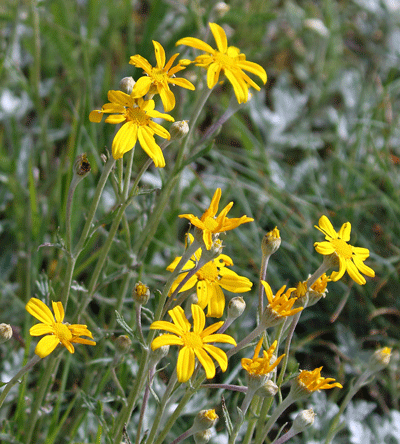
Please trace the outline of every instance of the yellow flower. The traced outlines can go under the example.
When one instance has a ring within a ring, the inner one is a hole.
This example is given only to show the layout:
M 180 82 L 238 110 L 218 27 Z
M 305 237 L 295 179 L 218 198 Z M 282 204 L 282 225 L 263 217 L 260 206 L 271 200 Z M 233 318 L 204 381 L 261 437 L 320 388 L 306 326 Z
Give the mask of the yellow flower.
M 188 218 L 191 224 L 203 231 L 203 240 L 207 250 L 210 250 L 213 241 L 212 234 L 216 234 L 233 229 L 244 223 L 255 220 L 244 215 L 240 218 L 234 218 L 230 219 L 226 216 L 233 205 L 231 201 L 220 213 L 216 218 L 215 216 L 218 210 L 219 203 L 221 196 L 221 190 L 219 187 L 215 192 L 208 209 L 204 213 L 200 219 L 191 214 L 187 214 L 179 215 L 180 218 Z
M 302 370 L 298 376 L 297 376 L 296 380 L 301 387 L 310 393 L 318 390 L 325 389 L 330 389 L 335 387 L 344 388 L 339 382 L 331 383 L 336 380 L 333 378 L 323 378 L 320 373 L 321 373 L 322 367 L 321 367 L 311 371 Z
M 170 89 L 169 84 L 177 85 L 190 90 L 196 89 L 191 82 L 183 78 L 177 78 L 173 75 L 186 68 L 180 62 L 173 68 L 171 67 L 179 53 L 172 56 L 166 64 L 165 52 L 161 44 L 153 40 L 154 49 L 157 63 L 156 67 L 152 67 L 146 59 L 139 55 L 131 56 L 129 63 L 144 70 L 147 75 L 139 78 L 136 83 L 132 91 L 131 96 L 135 98 L 142 97 L 148 93 L 153 94 L 157 93 L 160 95 L 165 111 L 169 113 L 175 106 L 175 99 L 174 95 Z
M 168 131 L 160 125 L 152 120 L 154 118 L 162 118 L 173 123 L 174 119 L 170 116 L 159 112 L 154 109 L 155 105 L 153 100 L 146 101 L 141 98 L 135 99 L 123 92 L 110 90 L 108 94 L 109 103 L 103 105 L 102 109 L 92 111 L 89 116 L 90 121 L 97 123 L 101 121 L 104 113 L 109 113 L 114 114 L 107 117 L 105 122 L 115 124 L 124 123 L 115 135 L 112 145 L 112 154 L 115 159 L 122 158 L 124 154 L 132 149 L 138 140 L 142 148 L 149 156 L 153 160 L 156 167 L 165 167 L 165 162 L 164 157 L 160 148 L 155 141 L 154 134 L 166 139 L 170 140 L 170 135 Z
M 246 358 L 242 358 L 241 363 L 242 367 L 251 375 L 266 375 L 270 373 L 278 365 L 285 355 L 285 353 L 279 357 L 271 364 L 271 359 L 273 358 L 275 350 L 277 346 L 277 340 L 269 347 L 268 351 L 263 350 L 263 357 L 259 357 L 259 353 L 261 349 L 263 338 L 261 338 L 256 346 L 254 354 L 252 359 Z
M 199 39 L 190 37 L 180 39 L 175 45 L 183 44 L 206 52 L 207 54 L 198 56 L 193 62 L 198 66 L 207 68 L 207 84 L 209 89 L 213 88 L 219 80 L 221 70 L 233 86 L 236 97 L 239 103 L 243 103 L 247 102 L 249 94 L 248 89 L 250 85 L 257 90 L 261 89 L 243 70 L 247 71 L 260 77 L 264 84 L 267 82 L 267 75 L 264 69 L 259 65 L 253 62 L 247 61 L 245 55 L 241 53 L 239 49 L 233 46 L 228 46 L 226 34 L 222 27 L 214 23 L 209 23 L 210 28 L 218 48 L 214 50 L 211 46 Z
M 234 265 L 232 259 L 226 255 L 222 254 L 213 260 L 207 263 L 196 272 L 182 287 L 179 291 L 179 293 L 190 289 L 196 286 L 198 300 L 197 304 L 204 310 L 208 305 L 207 317 L 214 317 L 218 318 L 222 317 L 225 306 L 225 298 L 221 288 L 236 293 L 243 293 L 249 291 L 253 284 L 248 278 L 239 275 L 225 267 Z M 171 287 L 170 294 L 173 292 L 188 273 L 186 272 L 194 268 L 201 257 L 201 249 L 198 249 L 191 259 L 187 262 L 183 268 L 184 272 L 180 274 Z M 182 257 L 177 257 L 167 268 L 168 271 L 174 271 L 179 262 Z M 189 234 L 189 239 L 193 242 L 193 236 Z
M 369 256 L 369 250 L 365 248 L 355 247 L 347 243 L 350 239 L 351 226 L 350 222 L 344 223 L 338 233 L 335 231 L 331 223 L 324 214 L 319 220 L 319 226 L 314 226 L 325 235 L 326 242 L 315 242 L 314 245 L 317 252 L 323 255 L 335 255 L 339 261 L 339 272 L 333 271 L 330 277 L 334 281 L 339 280 L 344 274 L 346 270 L 352 279 L 361 286 L 367 282 L 360 272 L 370 277 L 375 277 L 375 272 L 363 263 Z
M 261 284 L 263 285 L 269 304 L 265 309 L 278 319 L 285 317 L 291 316 L 297 313 L 303 309 L 303 307 L 292 309 L 293 305 L 297 300 L 297 297 L 290 297 L 291 293 L 297 289 L 295 288 L 290 288 L 284 293 L 286 286 L 285 284 L 277 293 L 274 297 L 270 286 L 266 281 L 261 280 Z
M 31 298 L 26 305 L 26 310 L 33 316 L 42 322 L 31 327 L 30 332 L 31 336 L 36 336 L 47 335 L 40 340 L 36 346 L 35 353 L 41 358 L 48 356 L 60 343 L 67 348 L 70 353 L 74 353 L 74 347 L 71 343 L 78 343 L 90 345 L 96 345 L 96 342 L 86 339 L 80 338 L 80 336 L 86 336 L 93 338 L 92 333 L 88 330 L 86 325 L 76 324 L 71 325 L 63 323 L 64 317 L 64 310 L 61 302 L 52 302 L 52 306 L 55 316 L 55 318 L 48 307 L 40 300 L 36 298 Z
M 213 334 L 223 325 L 223 321 L 218 322 L 204 329 L 205 325 L 205 316 L 203 311 L 198 305 L 192 304 L 191 308 L 193 320 L 193 331 L 191 331 L 191 324 L 187 319 L 182 308 L 179 305 L 168 311 L 174 323 L 163 321 L 156 321 L 151 324 L 150 329 L 159 329 L 167 331 L 174 334 L 164 334 L 154 339 L 151 344 L 152 351 L 166 345 L 177 345 L 182 347 L 179 352 L 177 366 L 177 374 L 179 382 L 187 382 L 193 373 L 195 366 L 195 357 L 197 357 L 206 372 L 206 377 L 209 379 L 215 377 L 215 365 L 211 358 L 212 357 L 217 361 L 224 373 L 227 370 L 228 360 L 225 352 L 210 343 L 216 342 L 227 343 L 236 346 L 236 342 L 231 336 L 224 334 Z

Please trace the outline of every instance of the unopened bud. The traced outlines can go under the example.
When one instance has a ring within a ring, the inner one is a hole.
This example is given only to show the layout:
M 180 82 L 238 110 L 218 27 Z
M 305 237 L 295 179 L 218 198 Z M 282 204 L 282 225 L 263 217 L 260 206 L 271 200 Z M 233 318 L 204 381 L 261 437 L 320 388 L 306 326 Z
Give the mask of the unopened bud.
M 5 323 L 1 323 L 0 326 L 0 344 L 1 344 L 9 340 L 13 335 L 13 333 L 11 325 Z
M 184 120 L 182 121 L 177 121 L 172 124 L 169 130 L 171 138 L 171 139 L 176 140 L 180 139 L 188 134 L 189 130 L 188 120 Z
M 256 392 L 256 396 L 257 395 L 263 398 L 269 398 L 275 396 L 279 389 L 277 385 L 271 380 L 267 380 Z
M 219 418 L 214 409 L 209 409 L 211 410 L 201 410 L 196 416 L 192 427 L 193 431 L 197 432 L 205 430 L 210 428 L 215 424 L 218 419 Z
M 74 173 L 82 178 L 89 174 L 91 170 L 91 166 L 87 158 L 86 153 L 77 156 L 74 163 Z
M 230 10 L 230 6 L 226 3 L 221 1 L 222 2 L 217 2 L 215 6 L 214 5 L 214 9 L 219 18 L 221 18 Z
M 391 355 L 391 348 L 387 347 L 383 348 L 375 351 L 373 355 L 370 357 L 369 362 L 369 370 L 374 373 L 379 371 L 386 367 L 389 364 Z
M 231 319 L 235 319 L 242 315 L 246 307 L 246 304 L 243 298 L 239 296 L 240 297 L 235 297 L 230 300 L 228 304 L 227 315 L 227 317 Z
M 133 298 L 136 303 L 140 305 L 144 305 L 148 302 L 150 295 L 150 291 L 148 287 L 144 284 L 139 281 L 135 286 L 133 293 Z
M 125 354 L 130 350 L 132 343 L 132 341 L 129 336 L 125 335 L 120 335 L 120 336 L 116 338 L 115 342 L 116 351 L 121 355 Z
M 151 350 L 150 352 L 149 361 L 149 366 L 150 368 L 155 366 L 158 362 L 168 354 L 169 350 L 169 345 L 165 345 L 160 347 L 155 350 Z
M 292 427 L 293 431 L 297 432 L 296 433 L 296 434 L 301 432 L 305 430 L 306 428 L 311 426 L 314 422 L 315 414 L 312 408 L 311 408 L 307 410 L 304 410 L 298 414 L 293 422 Z
M 281 244 L 281 240 L 280 233 L 277 227 L 276 226 L 273 230 L 264 235 L 261 245 L 262 254 L 265 256 L 269 256 L 277 251 Z
M 128 77 L 125 77 L 121 80 L 119 84 L 120 90 L 124 92 L 129 95 L 132 93 L 133 88 L 135 84 L 136 83 L 132 76 Z
M 196 444 L 207 444 L 211 438 L 212 435 L 211 430 L 207 429 L 200 432 L 198 432 L 193 435 L 194 440 Z

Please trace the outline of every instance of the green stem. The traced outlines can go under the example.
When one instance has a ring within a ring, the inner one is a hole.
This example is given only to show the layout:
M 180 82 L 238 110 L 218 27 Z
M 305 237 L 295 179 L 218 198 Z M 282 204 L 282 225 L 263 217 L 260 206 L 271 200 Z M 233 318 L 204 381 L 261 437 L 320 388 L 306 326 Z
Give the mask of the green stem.
M 289 396 L 282 401 L 282 403 L 277 406 L 273 411 L 267 423 L 262 431 L 261 436 L 262 436 L 261 440 L 256 440 L 254 444 L 259 444 L 263 443 L 266 439 L 269 432 L 272 427 L 281 414 L 294 402 L 293 397 Z
M 16 383 L 30 370 L 39 362 L 41 358 L 39 356 L 35 355 L 14 377 L 7 383 L 5 387 L 0 396 L 0 409 L 2 405 L 9 392 Z

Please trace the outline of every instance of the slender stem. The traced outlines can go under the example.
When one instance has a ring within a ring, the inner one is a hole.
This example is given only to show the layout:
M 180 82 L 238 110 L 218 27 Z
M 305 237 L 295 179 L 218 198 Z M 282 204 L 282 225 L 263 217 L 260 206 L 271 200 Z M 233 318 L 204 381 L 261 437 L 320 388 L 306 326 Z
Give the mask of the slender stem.
M 145 389 L 144 395 L 139 417 L 139 421 L 137 427 L 136 435 L 136 439 L 135 443 L 140 444 L 141 436 L 141 430 L 145 413 L 147 406 L 150 392 L 150 388 L 155 374 L 155 366 L 149 370 L 148 382 Z
M 7 383 L 5 387 L 0 396 L 0 407 L 1 407 L 3 403 L 9 392 L 16 383 L 30 370 L 42 359 L 39 356 L 35 355 L 14 377 Z
M 190 427 L 187 431 L 183 433 L 177 438 L 170 443 L 173 444 L 177 444 L 184 439 L 185 439 L 194 434 L 195 433 L 193 427 Z
M 163 396 L 159 405 L 154 419 L 153 424 L 148 437 L 145 444 L 151 444 L 153 443 L 165 410 L 168 401 L 174 389 L 177 382 L 177 374 L 175 370 L 172 374 L 169 382 Z
M 284 399 L 282 403 L 280 404 L 273 410 L 270 418 L 262 431 L 262 439 L 259 441 L 255 441 L 255 443 L 253 444 L 260 444 L 265 441 L 270 430 L 275 423 L 276 421 L 283 412 L 294 402 L 293 397 L 289 396 Z
M 141 304 L 136 304 L 136 327 L 137 331 L 139 334 L 140 341 L 144 344 L 146 343 L 144 338 L 142 329 L 141 320 L 141 308 L 142 308 Z
M 292 429 L 289 430 L 289 431 L 276 440 L 274 440 L 272 444 L 282 444 L 286 442 L 291 438 L 297 434 L 299 433 Z
M 201 388 L 213 388 L 218 389 L 235 391 L 245 393 L 249 390 L 246 386 L 242 386 L 227 384 L 207 383 L 208 384 L 203 384 L 202 383 Z
M 328 262 L 324 260 L 322 264 L 319 267 L 307 281 L 307 288 L 309 288 L 316 282 L 318 278 L 322 276 L 331 266 Z
M 115 367 L 112 367 L 111 370 L 111 375 L 114 382 L 117 388 L 120 392 L 122 396 L 123 401 L 126 406 L 127 403 L 126 398 L 124 390 L 121 385 L 116 374 Z
M 263 302 L 264 294 L 264 286 L 260 283 L 261 280 L 265 281 L 267 268 L 268 267 L 269 259 L 271 255 L 267 255 L 263 254 L 260 269 L 260 281 L 258 282 L 259 288 L 259 298 L 258 315 L 258 319 L 260 320 L 264 311 L 264 306 Z
M 338 412 L 335 416 L 331 422 L 327 435 L 325 442 L 325 444 L 330 444 L 332 441 L 338 430 L 338 425 L 341 417 L 343 413 L 350 401 L 360 388 L 364 385 L 366 381 L 372 374 L 370 370 L 366 370 L 363 374 L 360 375 L 358 379 L 351 388 L 343 400 L 341 404 Z

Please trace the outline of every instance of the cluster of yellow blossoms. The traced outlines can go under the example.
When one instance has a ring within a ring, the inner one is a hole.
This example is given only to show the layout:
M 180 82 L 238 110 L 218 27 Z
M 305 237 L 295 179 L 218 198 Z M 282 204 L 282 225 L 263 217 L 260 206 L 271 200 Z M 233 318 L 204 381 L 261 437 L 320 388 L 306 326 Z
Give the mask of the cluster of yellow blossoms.
M 191 63 L 207 69 L 207 84 L 210 89 L 218 82 L 221 71 L 232 84 L 239 103 L 247 102 L 249 94 L 248 90 L 250 86 L 258 90 L 261 88 L 243 71 L 258 75 L 265 85 L 267 78 L 266 72 L 260 65 L 246 60 L 245 56 L 236 47 L 228 46 L 226 34 L 222 27 L 214 23 L 209 23 L 210 28 L 216 41 L 217 49 L 198 39 L 189 37 L 179 40 L 175 45 L 187 45 L 207 53 L 196 57 L 193 62 L 186 59 L 180 60 L 174 67 L 173 65 L 180 53 L 175 54 L 166 62 L 165 50 L 160 43 L 153 41 L 156 61 L 156 67 L 152 66 L 146 59 L 139 55 L 132 56 L 129 63 L 144 70 L 145 75 L 139 78 L 135 84 L 130 94 L 119 91 L 108 91 L 108 102 L 99 110 L 92 111 L 89 116 L 91 122 L 100 122 L 104 113 L 111 114 L 104 121 L 115 124 L 124 123 L 115 136 L 112 145 L 112 154 L 115 159 L 122 158 L 125 153 L 131 150 L 138 140 L 143 149 L 154 162 L 155 167 L 165 167 L 165 160 L 161 149 L 154 139 L 155 134 L 165 139 L 170 139 L 170 133 L 160 125 L 153 121 L 154 118 L 161 118 L 173 122 L 174 118 L 169 115 L 155 110 L 155 102 L 151 99 L 156 93 L 160 96 L 165 112 L 171 112 L 175 106 L 175 97 L 169 86 L 174 85 L 190 90 L 195 90 L 194 85 L 186 79 L 175 77 L 175 74 L 183 70 Z M 143 99 L 147 94 L 148 100 Z

